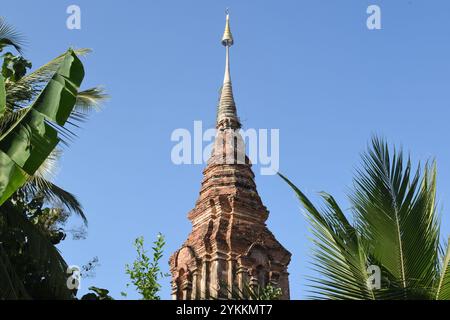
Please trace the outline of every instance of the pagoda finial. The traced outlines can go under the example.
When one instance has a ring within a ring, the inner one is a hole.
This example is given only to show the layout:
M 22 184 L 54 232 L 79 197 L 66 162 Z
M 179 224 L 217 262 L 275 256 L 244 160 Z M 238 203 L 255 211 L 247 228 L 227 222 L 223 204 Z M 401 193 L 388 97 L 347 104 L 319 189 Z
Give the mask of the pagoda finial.
M 225 46 L 232 46 L 234 42 L 232 34 L 230 29 L 229 20 L 229 9 L 227 8 L 225 12 L 226 14 L 226 24 L 224 33 L 222 39 L 222 44 Z
M 217 120 L 217 128 L 223 129 L 228 128 L 237 129 L 241 126 L 238 118 L 232 90 L 232 86 L 230 72 L 230 47 L 233 45 L 234 41 L 230 28 L 229 17 L 229 11 L 227 7 L 226 14 L 226 21 L 225 30 L 222 39 L 221 43 L 226 47 L 226 60 L 224 80 L 222 88 L 221 93 L 218 109 Z

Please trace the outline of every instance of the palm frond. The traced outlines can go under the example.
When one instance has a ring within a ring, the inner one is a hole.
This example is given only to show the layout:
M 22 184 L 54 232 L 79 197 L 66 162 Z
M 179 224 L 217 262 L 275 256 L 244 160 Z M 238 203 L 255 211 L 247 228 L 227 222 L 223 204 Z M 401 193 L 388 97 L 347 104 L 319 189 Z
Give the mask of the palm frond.
M 74 108 L 69 117 L 67 123 L 76 128 L 79 128 L 81 123 L 85 122 L 88 118 L 89 113 L 96 111 L 100 111 L 103 103 L 109 99 L 109 95 L 108 95 L 103 87 L 100 86 L 87 89 L 78 93 L 76 103 Z M 70 129 L 66 134 L 64 143 L 67 144 L 75 135 Z M 58 127 L 57 129 L 59 132 L 60 130 Z
M 437 266 L 439 242 L 439 225 L 436 218 L 435 205 L 436 183 L 436 169 L 425 168 L 424 175 L 421 180 L 420 166 L 414 175 L 411 175 L 411 162 L 408 158 L 405 167 L 403 153 L 394 151 L 391 158 L 387 143 L 375 137 L 372 142 L 372 147 L 363 157 L 363 168 L 358 171 L 358 175 L 355 180 L 355 191 L 351 197 L 353 205 L 357 227 L 363 241 L 369 249 L 369 254 L 381 264 L 393 278 L 392 280 L 401 287 L 401 295 L 395 298 L 411 299 L 419 297 L 424 298 L 432 287 L 437 275 Z
M 56 147 L 49 155 L 36 171 L 34 175 L 33 174 L 34 179 L 48 181 L 52 180 L 55 178 L 57 173 L 58 163 L 60 159 L 62 154 L 62 150 L 60 148 Z
M 450 300 L 450 239 L 447 243 L 447 250 L 442 260 L 441 275 L 437 284 L 435 296 L 436 300 Z
M 7 23 L 6 22 L 1 16 L 0 19 L 0 53 L 5 47 L 10 46 L 14 47 L 21 55 L 22 53 L 22 47 L 24 43 L 24 39 L 22 35 L 13 27 Z
M 86 226 L 88 224 L 87 219 L 85 215 L 84 210 L 81 204 L 76 197 L 76 196 L 58 186 L 46 179 L 41 177 L 33 176 L 35 177 L 30 177 L 30 179 L 27 183 L 23 188 L 26 193 L 30 195 L 43 195 L 48 202 L 56 206 L 62 205 L 71 213 L 78 215 L 83 221 Z
M 21 278 L 22 283 L 26 283 L 27 292 L 30 296 L 42 299 L 73 299 L 73 293 L 66 285 L 67 277 L 66 273 L 67 265 L 57 249 L 44 234 L 43 234 L 13 205 L 7 201 L 0 209 L 0 215 L 3 219 L 2 229 L 0 233 L 0 238 L 5 241 L 5 236 L 12 233 L 12 238 L 8 239 L 10 247 L 4 249 L 15 269 L 22 271 L 18 274 Z M 20 246 L 21 250 L 17 252 L 17 246 Z M 30 275 L 34 281 L 29 280 Z M 17 242 L 17 245 L 11 242 Z
M 99 87 L 95 87 L 87 89 L 78 93 L 75 107 L 75 111 L 80 112 L 78 113 L 86 114 L 92 111 L 98 111 L 101 109 L 101 105 L 107 100 L 109 99 L 109 95 L 108 95 L 103 87 L 97 86 Z
M 321 193 L 326 206 L 322 211 L 319 211 L 305 195 L 287 178 L 283 175 L 279 174 L 282 179 L 293 189 L 296 195 L 306 210 L 306 217 L 309 221 L 312 228 L 312 233 L 314 237 L 312 240 L 315 246 L 313 253 L 315 262 L 313 264 L 313 268 L 323 277 L 317 278 L 312 278 L 312 292 L 316 297 L 330 299 L 375 299 L 375 295 L 367 284 L 368 278 L 366 261 L 367 262 L 366 254 L 363 247 L 360 243 L 356 230 L 351 225 L 336 202 L 333 197 L 325 193 Z

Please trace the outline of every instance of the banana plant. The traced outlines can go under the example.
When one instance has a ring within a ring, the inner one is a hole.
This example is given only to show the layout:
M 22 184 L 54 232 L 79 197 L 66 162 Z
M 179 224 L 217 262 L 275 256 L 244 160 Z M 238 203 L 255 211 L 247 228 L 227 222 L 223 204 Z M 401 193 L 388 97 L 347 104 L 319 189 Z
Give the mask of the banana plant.
M 77 101 L 78 90 L 84 76 L 83 65 L 73 50 L 69 49 L 63 56 L 63 60 L 50 80 L 45 87 L 30 106 L 25 107 L 16 121 L 4 132 L 0 136 L 0 205 L 4 203 L 10 196 L 27 182 L 28 177 L 33 176 L 55 148 L 60 141 L 57 127 L 63 127 L 71 114 Z M 6 104 L 5 80 L 0 75 L 0 119 L 5 116 Z
M 68 145 L 75 133 L 71 131 L 71 126 L 78 127 L 78 123 L 86 120 L 89 113 L 100 109 L 100 104 L 108 98 L 101 86 L 80 91 L 79 87 L 84 75 L 83 67 L 78 57 L 90 53 L 89 49 L 70 50 L 32 71 L 27 73 L 32 66 L 31 62 L 22 56 L 22 36 L 0 17 L 0 50 L 2 61 L 0 76 L 0 299 L 72 299 L 76 293 L 67 286 L 67 265 L 54 243 L 55 239 L 51 238 L 45 230 L 48 226 L 39 224 L 30 210 L 41 201 L 62 212 L 78 214 L 87 223 L 82 206 L 73 194 L 52 183 L 55 166 L 63 149 L 57 144 Z M 6 48 L 14 48 L 20 55 L 9 52 L 3 53 Z

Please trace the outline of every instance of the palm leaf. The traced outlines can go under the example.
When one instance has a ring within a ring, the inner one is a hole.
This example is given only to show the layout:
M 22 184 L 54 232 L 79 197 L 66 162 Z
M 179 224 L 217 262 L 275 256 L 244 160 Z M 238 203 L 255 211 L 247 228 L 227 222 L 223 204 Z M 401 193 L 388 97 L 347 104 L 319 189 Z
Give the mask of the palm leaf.
M 306 196 L 288 179 L 284 175 L 279 174 L 284 181 L 293 189 L 296 195 L 306 210 L 306 216 L 311 225 L 314 238 L 312 240 L 315 245 L 313 269 L 323 276 L 319 278 L 311 278 L 312 283 L 310 287 L 315 298 L 338 299 L 374 299 L 375 295 L 367 285 L 368 278 L 366 262 L 367 261 L 363 246 L 361 246 L 356 230 L 351 225 L 337 204 L 333 197 L 323 192 L 322 197 L 326 205 L 322 212 L 318 210 Z
M 68 123 L 75 127 L 79 128 L 79 123 L 85 122 L 88 118 L 88 114 L 93 111 L 100 111 L 102 105 L 105 101 L 109 99 L 109 95 L 106 93 L 104 88 L 99 86 L 100 87 L 95 87 L 78 92 L 76 103 L 74 109 L 70 115 Z M 68 130 L 66 138 L 70 141 L 72 136 L 74 136 L 73 132 L 69 131 Z
M 4 242 L 4 237 L 9 233 L 14 232 L 13 239 L 17 241 L 23 241 L 23 246 L 20 251 L 14 250 L 15 246 L 4 248 L 14 270 L 23 270 L 17 276 L 24 285 L 26 284 L 27 293 L 31 298 L 48 299 L 73 299 L 73 292 L 66 286 L 67 278 L 67 265 L 57 249 L 44 234 L 42 234 L 36 226 L 30 222 L 18 208 L 7 201 L 0 209 L 0 215 L 3 221 L 1 225 L 0 239 Z M 32 276 L 32 281 L 27 277 Z M 21 288 L 20 285 L 14 288 Z
M 426 168 L 424 177 L 420 180 L 420 167 L 411 177 L 411 163 L 408 159 L 405 167 L 402 152 L 395 152 L 391 158 L 387 144 L 382 140 L 374 138 L 372 142 L 372 148 L 363 157 L 363 169 L 358 171 L 358 175 L 355 180 L 355 191 L 351 198 L 353 203 L 356 222 L 364 243 L 369 249 L 369 255 L 374 257 L 392 277 L 391 281 L 397 284 L 401 289 L 395 298 L 411 299 L 416 298 L 426 298 L 436 279 L 439 242 L 439 226 L 436 219 L 435 206 L 436 170 Z
M 447 246 L 447 250 L 445 255 L 442 260 L 441 276 L 440 276 L 437 287 L 436 288 L 436 292 L 435 296 L 436 300 L 450 300 L 450 241 L 448 241 Z
M 109 99 L 109 95 L 105 91 L 104 87 L 94 87 L 78 92 L 77 99 L 75 107 L 75 111 L 85 114 L 94 111 L 99 111 L 101 107 L 102 103 Z
M 57 148 L 56 147 L 38 169 L 33 176 L 29 177 L 27 182 L 22 189 L 29 198 L 32 199 L 39 196 L 44 196 L 45 201 L 56 207 L 64 206 L 70 213 L 74 213 L 81 217 L 84 223 L 87 225 L 87 219 L 84 213 L 83 207 L 76 197 L 71 193 L 63 189 L 51 182 L 51 180 L 56 174 L 56 166 L 62 153 L 61 149 Z
M 49 180 L 53 180 L 56 176 L 57 175 L 58 163 L 62 155 L 62 149 L 57 147 L 58 148 L 53 149 L 52 151 L 49 155 L 41 165 L 36 171 L 34 175 L 30 179 L 35 179 L 39 181 L 42 180 L 46 181 Z
M 20 33 L 15 30 L 12 26 L 6 23 L 4 19 L 0 16 L 0 53 L 5 47 L 10 46 L 14 47 L 19 53 L 22 53 L 23 37 Z
M 43 178 L 32 177 L 25 185 L 23 190 L 30 195 L 43 195 L 45 198 L 45 200 L 57 207 L 63 205 L 70 213 L 74 213 L 78 215 L 83 221 L 86 226 L 88 223 L 83 208 L 81 204 L 78 200 L 75 195 L 63 189 L 51 182 Z

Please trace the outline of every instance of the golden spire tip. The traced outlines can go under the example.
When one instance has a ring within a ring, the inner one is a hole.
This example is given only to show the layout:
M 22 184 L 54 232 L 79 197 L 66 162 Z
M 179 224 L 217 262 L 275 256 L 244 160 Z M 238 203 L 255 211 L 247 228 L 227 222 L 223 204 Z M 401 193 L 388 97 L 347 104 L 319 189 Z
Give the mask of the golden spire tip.
M 222 38 L 222 44 L 229 47 L 233 45 L 234 42 L 232 34 L 230 29 L 229 20 L 229 9 L 227 8 L 225 12 L 226 14 L 226 24 L 224 34 Z

